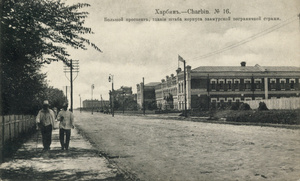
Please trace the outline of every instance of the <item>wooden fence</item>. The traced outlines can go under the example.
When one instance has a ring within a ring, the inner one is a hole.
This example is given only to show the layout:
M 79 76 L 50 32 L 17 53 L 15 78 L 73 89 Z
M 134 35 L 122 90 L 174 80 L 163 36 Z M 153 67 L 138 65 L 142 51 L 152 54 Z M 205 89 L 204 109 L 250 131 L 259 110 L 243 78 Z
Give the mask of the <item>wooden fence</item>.
M 1 139 L 0 146 L 0 162 L 3 162 L 4 158 L 4 151 L 7 145 L 9 145 L 21 137 L 35 129 L 35 116 L 27 115 L 8 115 L 6 116 L 0 116 L 1 119 L 0 124 L 1 125 L 0 130 L 0 135 Z
M 259 107 L 259 103 L 262 102 L 264 102 L 267 106 L 268 109 L 292 109 L 290 110 L 296 109 L 300 109 L 300 98 L 298 97 L 293 97 L 289 98 L 284 98 L 276 99 L 260 100 L 244 101 L 244 103 L 246 103 L 250 105 L 251 109 L 256 109 Z

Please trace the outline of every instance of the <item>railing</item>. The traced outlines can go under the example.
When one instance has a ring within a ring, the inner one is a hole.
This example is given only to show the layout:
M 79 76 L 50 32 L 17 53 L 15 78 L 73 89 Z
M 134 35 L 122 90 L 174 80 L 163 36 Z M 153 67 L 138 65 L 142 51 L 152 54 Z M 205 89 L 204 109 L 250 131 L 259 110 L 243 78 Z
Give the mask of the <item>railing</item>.
M 34 130 L 35 126 L 35 116 L 27 115 L 9 115 L 5 116 L 0 116 L 1 119 L 0 124 L 1 125 L 0 130 L 0 135 L 1 139 L 0 144 L 0 162 L 3 162 L 4 158 L 4 152 L 7 145 L 10 145 L 15 141 L 26 134 L 31 132 Z
M 264 102 L 266 105 L 268 109 L 292 109 L 290 110 L 296 109 L 300 109 L 300 98 L 298 97 L 293 97 L 289 98 L 284 98 L 276 99 L 260 100 L 244 101 L 244 103 L 248 103 L 251 108 L 252 109 L 256 109 L 259 107 L 259 103 L 262 102 Z

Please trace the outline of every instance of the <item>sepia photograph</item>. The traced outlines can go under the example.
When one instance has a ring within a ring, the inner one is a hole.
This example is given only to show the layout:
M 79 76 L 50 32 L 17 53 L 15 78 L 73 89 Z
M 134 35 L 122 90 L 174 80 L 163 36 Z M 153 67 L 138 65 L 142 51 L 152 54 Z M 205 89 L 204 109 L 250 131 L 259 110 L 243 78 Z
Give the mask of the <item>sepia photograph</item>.
M 236 0 L 151 0 L 4 0 L 0 0 L 0 138 L 0 180 L 6 181 L 29 180 L 86 180 L 127 181 L 205 181 L 300 180 L 300 19 L 300 0 L 254 0 L 250 1 Z

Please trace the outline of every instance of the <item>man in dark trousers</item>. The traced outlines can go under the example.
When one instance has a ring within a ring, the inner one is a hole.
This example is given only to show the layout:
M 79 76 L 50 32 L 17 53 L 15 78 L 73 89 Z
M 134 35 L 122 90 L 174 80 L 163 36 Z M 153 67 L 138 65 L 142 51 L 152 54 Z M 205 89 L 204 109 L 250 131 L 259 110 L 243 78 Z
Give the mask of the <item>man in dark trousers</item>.
M 49 104 L 48 100 L 45 100 L 43 103 L 43 107 L 39 112 L 36 118 L 37 128 L 39 128 L 41 130 L 43 146 L 44 148 L 43 150 L 45 151 L 50 150 L 50 147 L 52 139 L 52 130 L 54 126 L 54 122 L 55 118 L 54 112 L 50 109 L 49 108 Z
M 74 116 L 72 112 L 67 109 L 68 108 L 68 104 L 66 102 L 63 106 L 63 109 L 58 113 L 57 120 L 60 121 L 59 128 L 59 136 L 61 145 L 61 149 L 64 150 L 68 150 L 69 146 L 70 139 L 71 133 L 71 127 L 73 130 L 74 126 Z M 65 137 L 66 134 L 66 139 L 64 139 Z

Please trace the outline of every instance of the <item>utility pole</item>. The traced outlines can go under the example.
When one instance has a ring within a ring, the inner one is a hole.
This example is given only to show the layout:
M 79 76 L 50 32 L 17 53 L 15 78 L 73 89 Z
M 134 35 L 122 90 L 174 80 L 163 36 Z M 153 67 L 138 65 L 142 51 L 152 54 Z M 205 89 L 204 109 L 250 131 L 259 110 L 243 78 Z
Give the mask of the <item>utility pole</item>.
M 112 90 L 111 95 L 112 99 L 111 97 L 112 104 L 111 102 L 112 108 L 111 107 L 112 110 L 112 117 L 114 117 L 114 95 L 113 80 L 113 75 L 109 74 L 109 82 L 112 82 Z
M 299 20 L 299 29 L 300 27 L 300 13 L 298 14 Z
M 68 100 L 68 91 L 67 90 L 68 86 L 66 86 L 66 103 Z
M 144 80 L 144 76 L 143 79 L 143 115 L 145 115 L 145 105 L 146 107 L 145 100 L 145 91 Z
M 184 91 L 185 105 L 185 117 L 187 117 L 187 100 L 186 85 L 186 63 L 184 59 Z
M 178 56 L 178 60 L 184 63 L 184 103 L 185 109 L 184 113 L 185 112 L 184 114 L 186 118 L 187 116 L 187 100 L 186 85 L 186 62 L 179 54 Z
M 91 114 L 93 114 L 94 105 L 93 104 L 93 94 L 94 84 L 92 84 L 91 87 L 91 98 L 92 106 L 92 110 Z
M 124 113 L 124 103 L 125 95 L 124 97 L 125 92 L 123 88 L 122 92 L 123 96 L 123 99 L 122 103 L 123 101 L 122 105 L 123 115 Z
M 101 105 L 101 109 L 99 110 L 104 110 L 103 107 L 102 94 L 100 94 Z
M 71 79 L 70 83 L 71 89 L 70 95 L 71 99 L 71 104 L 70 107 L 71 105 L 70 109 L 71 107 L 71 112 L 73 112 L 73 73 L 71 72 L 73 72 L 72 68 L 73 70 L 72 60 L 71 58 L 70 63 L 70 81 Z
M 77 78 L 79 70 L 79 60 L 72 60 L 71 58 L 70 62 L 66 63 L 64 67 L 64 72 L 66 77 L 70 82 L 71 89 L 70 94 L 70 98 L 71 96 L 70 100 L 70 102 L 71 100 L 70 105 L 71 103 L 70 108 L 73 113 L 73 81 Z M 76 77 L 73 80 L 73 73 L 77 73 Z M 70 78 L 67 77 L 66 73 L 70 73 Z M 66 88 L 66 96 L 67 94 L 67 86 Z
M 80 101 L 80 114 L 81 112 L 81 97 L 79 93 Z
M 210 109 L 210 81 L 209 74 L 207 74 L 207 107 L 209 111 Z

